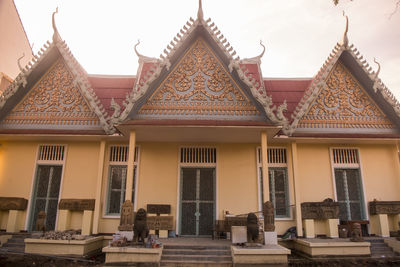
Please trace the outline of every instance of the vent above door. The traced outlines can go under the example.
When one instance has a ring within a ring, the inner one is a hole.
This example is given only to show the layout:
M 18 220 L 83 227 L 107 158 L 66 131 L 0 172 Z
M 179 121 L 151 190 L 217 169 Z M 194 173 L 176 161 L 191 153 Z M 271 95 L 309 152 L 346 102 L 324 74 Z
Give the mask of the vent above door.
M 39 145 L 38 161 L 57 161 L 59 162 L 64 160 L 65 148 L 65 146 L 63 145 Z
M 180 150 L 180 163 L 193 164 L 215 164 L 216 162 L 216 148 L 208 147 L 182 147 Z

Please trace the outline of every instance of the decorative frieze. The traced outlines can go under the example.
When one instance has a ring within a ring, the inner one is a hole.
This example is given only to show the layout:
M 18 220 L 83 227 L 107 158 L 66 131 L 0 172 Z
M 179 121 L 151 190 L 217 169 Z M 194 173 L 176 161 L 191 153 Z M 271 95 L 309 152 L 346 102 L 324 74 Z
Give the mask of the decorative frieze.
M 147 213 L 150 214 L 170 214 L 171 212 L 171 205 L 163 204 L 147 204 Z
M 174 229 L 173 222 L 173 216 L 148 216 L 147 219 L 147 225 L 150 230 L 172 230 Z
M 0 210 L 24 210 L 27 208 L 28 200 L 23 198 L 15 197 L 0 197 Z
M 327 220 L 325 219 L 338 219 L 339 217 L 339 203 L 337 202 L 332 201 L 334 200 L 328 198 L 321 202 L 305 202 L 301 203 L 301 207 L 302 219 Z
M 400 214 L 400 201 L 379 201 L 373 200 L 375 201 L 369 202 L 369 211 L 370 215 L 387 214 L 392 215 L 396 214 Z
M 207 45 L 203 39 L 197 39 L 176 66 L 140 109 L 138 113 L 140 117 L 157 116 L 158 119 L 161 116 L 181 118 L 182 116 L 187 117 L 195 117 L 204 116 L 204 118 L 220 117 L 240 119 L 242 117 L 249 117 L 262 119 L 260 112 L 243 91 L 242 91 Z
M 318 92 L 318 96 L 310 106 L 307 113 L 303 116 L 299 123 L 298 128 L 361 128 L 384 129 L 393 129 L 394 125 L 390 121 L 367 94 L 357 80 L 343 64 L 337 62 L 326 81 L 326 85 Z
M 59 203 L 59 207 L 57 207 L 61 210 L 79 211 L 90 210 L 94 210 L 95 203 L 95 199 L 61 199 Z

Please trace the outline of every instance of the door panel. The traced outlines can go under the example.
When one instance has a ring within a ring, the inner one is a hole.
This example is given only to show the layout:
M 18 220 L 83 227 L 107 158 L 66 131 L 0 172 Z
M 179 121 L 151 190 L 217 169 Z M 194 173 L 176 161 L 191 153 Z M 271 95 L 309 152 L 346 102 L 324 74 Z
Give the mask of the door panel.
M 212 235 L 212 229 L 215 218 L 215 168 L 182 168 L 181 175 L 181 218 L 180 222 L 181 228 L 181 235 L 189 235 L 193 236 L 206 235 Z
M 39 165 L 37 171 L 33 197 L 32 198 L 31 215 L 29 230 L 35 230 L 37 216 L 40 211 L 46 211 L 46 230 L 54 230 L 57 214 L 57 210 L 59 193 L 61 180 L 62 170 L 62 166 L 44 165 Z

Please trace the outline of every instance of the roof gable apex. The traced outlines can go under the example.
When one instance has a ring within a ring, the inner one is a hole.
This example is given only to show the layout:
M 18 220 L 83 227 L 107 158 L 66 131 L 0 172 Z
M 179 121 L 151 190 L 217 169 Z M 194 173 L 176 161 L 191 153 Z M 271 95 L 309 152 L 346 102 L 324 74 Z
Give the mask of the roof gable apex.
M 58 32 L 54 32 L 56 37 L 51 44 L 48 40 L 46 43 L 40 50 L 38 55 L 34 55 L 33 59 L 23 68 L 21 66 L 21 72 L 5 91 L 3 93 L 0 99 L 0 119 L 4 119 L 29 92 L 59 58 L 61 57 L 71 75 L 73 85 L 79 88 L 79 91 L 85 99 L 91 110 L 96 116 L 99 121 L 100 128 L 97 132 L 102 131 L 103 133 L 110 134 L 115 132 L 115 129 L 110 122 L 110 119 L 108 115 L 91 87 L 90 83 L 87 78 L 87 73 L 81 66 L 74 57 L 66 44 L 59 36 Z
M 299 127 L 300 122 L 310 109 L 313 104 L 318 98 L 323 90 L 328 87 L 327 83 L 329 76 L 338 64 L 342 64 L 349 69 L 350 72 L 354 77 L 356 81 L 360 80 L 361 87 L 368 96 L 370 100 L 373 99 L 374 105 L 377 105 L 390 120 L 398 129 L 400 125 L 400 105 L 391 92 L 384 85 L 378 77 L 379 71 L 375 73 L 354 45 L 349 46 L 346 42 L 342 42 L 342 44 L 337 44 L 317 74 L 313 79 L 309 87 L 303 97 L 300 101 L 292 115 L 292 123 L 283 128 L 283 132 L 287 135 L 291 135 L 295 134 Z

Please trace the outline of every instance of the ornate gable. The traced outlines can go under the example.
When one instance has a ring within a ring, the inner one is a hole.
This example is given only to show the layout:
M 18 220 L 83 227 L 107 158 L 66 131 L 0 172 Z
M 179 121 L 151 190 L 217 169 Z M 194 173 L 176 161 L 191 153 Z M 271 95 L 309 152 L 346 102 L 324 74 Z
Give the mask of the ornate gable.
M 1 126 L 2 128 L 35 129 L 75 130 L 81 129 L 84 130 L 101 130 L 100 120 L 96 114 L 90 107 L 81 92 L 81 89 L 68 68 L 61 56 L 40 80 L 35 84 L 22 101 L 18 103 L 4 119 Z
M 378 128 L 382 133 L 382 129 L 394 129 L 395 127 L 392 123 L 376 104 L 368 95 L 358 81 L 344 65 L 338 60 L 325 81 L 325 85 L 319 92 L 317 97 L 310 105 L 308 110 L 298 123 L 297 131 L 308 128 L 317 129 L 329 132 L 333 129 L 347 131 L 352 131 L 349 129 L 354 129 L 358 132 L 373 132 Z
M 264 118 L 256 107 L 249 98 L 238 86 L 230 75 L 223 66 L 221 62 L 203 39 L 199 38 L 194 42 L 172 70 L 141 107 L 138 112 L 136 118 L 192 119 L 193 118 L 207 119 L 254 120 L 263 120 Z

